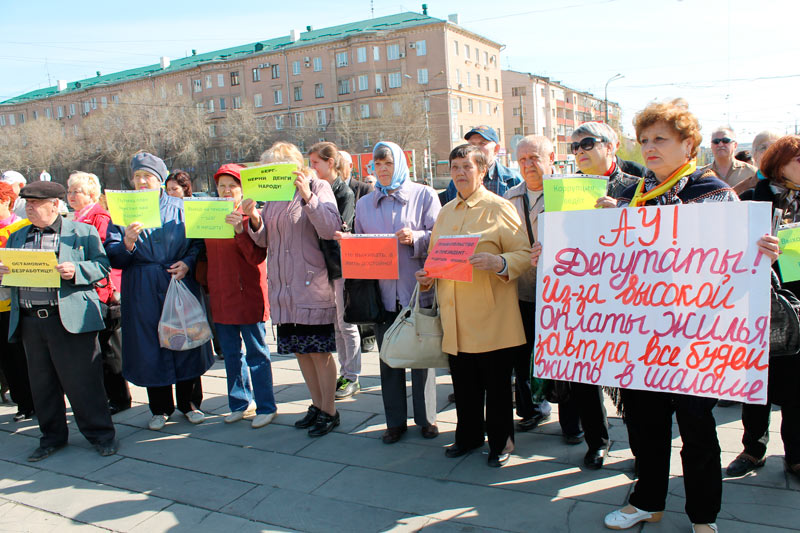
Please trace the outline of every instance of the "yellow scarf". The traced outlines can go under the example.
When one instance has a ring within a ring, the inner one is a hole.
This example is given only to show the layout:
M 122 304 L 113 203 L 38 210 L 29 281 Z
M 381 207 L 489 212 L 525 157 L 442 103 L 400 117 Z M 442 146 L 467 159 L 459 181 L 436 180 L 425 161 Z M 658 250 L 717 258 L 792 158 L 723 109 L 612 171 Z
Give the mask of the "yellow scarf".
M 640 181 L 633 198 L 628 207 L 635 207 L 643 205 L 650 200 L 661 196 L 675 186 L 680 179 L 696 171 L 696 159 L 692 159 L 672 173 L 663 183 L 645 194 L 643 192 L 645 180 L 643 177 Z

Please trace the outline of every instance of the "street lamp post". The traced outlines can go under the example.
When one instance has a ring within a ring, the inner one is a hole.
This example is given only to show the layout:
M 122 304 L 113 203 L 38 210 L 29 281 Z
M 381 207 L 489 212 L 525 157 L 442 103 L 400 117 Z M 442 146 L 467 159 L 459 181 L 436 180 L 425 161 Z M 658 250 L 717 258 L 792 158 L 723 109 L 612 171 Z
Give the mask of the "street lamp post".
M 607 95 L 608 85 L 612 82 L 625 77 L 622 74 L 618 73 L 606 81 L 604 95 L 605 117 L 605 122 L 607 125 L 609 120 L 608 111 L 608 93 Z

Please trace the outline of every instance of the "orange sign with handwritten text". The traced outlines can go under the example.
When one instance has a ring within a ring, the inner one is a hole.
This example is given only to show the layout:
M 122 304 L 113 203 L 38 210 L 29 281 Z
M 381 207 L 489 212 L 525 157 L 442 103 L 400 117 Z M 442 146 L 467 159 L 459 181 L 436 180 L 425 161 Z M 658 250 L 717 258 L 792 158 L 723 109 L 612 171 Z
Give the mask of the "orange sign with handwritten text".
M 473 268 L 469 261 L 469 257 L 473 255 L 479 240 L 479 236 L 442 236 L 437 240 L 426 261 L 424 267 L 429 277 L 450 280 L 472 282 Z
M 340 242 L 342 270 L 342 277 L 346 279 L 379 279 L 394 280 L 399 279 L 398 246 L 398 238 L 394 235 L 346 235 Z

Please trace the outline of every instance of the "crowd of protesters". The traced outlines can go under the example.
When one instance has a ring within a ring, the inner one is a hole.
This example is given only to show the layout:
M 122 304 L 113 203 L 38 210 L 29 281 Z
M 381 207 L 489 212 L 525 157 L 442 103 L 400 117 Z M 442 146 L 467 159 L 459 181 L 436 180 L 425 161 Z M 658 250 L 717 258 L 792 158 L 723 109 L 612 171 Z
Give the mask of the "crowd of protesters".
M 143 151 L 132 156 L 131 173 L 135 190 L 158 190 L 161 227 L 116 226 L 102 204 L 100 182 L 95 175 L 79 171 L 69 176 L 68 189 L 49 179 L 28 183 L 18 171 L 5 171 L 0 182 L 0 246 L 56 251 L 60 288 L 4 287 L 0 290 L 0 361 L 21 421 L 37 416 L 42 436 L 29 461 L 41 461 L 68 443 L 63 395 L 68 397 L 79 429 L 101 455 L 115 454 L 118 447 L 111 416 L 132 406 L 128 382 L 147 389 L 151 430 L 161 430 L 177 407 L 193 425 L 204 422 L 202 376 L 214 363 L 212 342 L 187 350 L 164 349 L 157 334 L 159 320 L 171 279 L 181 280 L 200 301 L 206 302 L 217 348 L 225 363 L 230 424 L 247 418 L 255 429 L 268 425 L 277 416 L 266 321 L 277 325 L 277 353 L 295 355 L 312 401 L 306 413 L 293 424 L 313 437 L 322 437 L 341 423 L 335 401 L 360 392 L 361 346 L 358 327 L 344 321 L 344 281 L 329 264 L 345 234 L 395 234 L 399 244 L 399 279 L 378 282 L 385 320 L 374 325 L 379 349 L 393 320 L 418 292 L 422 305 L 430 305 L 436 290 L 443 328 L 442 349 L 449 357 L 457 419 L 455 441 L 444 450 L 453 459 L 489 444 L 488 466 L 504 467 L 515 448 L 514 431 L 530 431 L 551 418 L 551 404 L 532 390 L 531 361 L 536 294 L 536 265 L 543 246 L 538 240 L 538 217 L 544 210 L 543 177 L 554 172 L 555 151 L 548 137 L 530 135 L 517 146 L 518 171 L 505 167 L 497 158 L 501 140 L 493 128 L 479 125 L 449 154 L 451 185 L 440 193 L 412 181 L 402 147 L 384 140 L 373 147 L 374 187 L 351 176 L 352 158 L 329 141 L 313 145 L 305 155 L 291 143 L 278 142 L 263 153 L 260 164 L 293 164 L 295 193 L 290 201 L 258 203 L 243 196 L 240 163 L 226 163 L 214 175 L 218 196 L 234 201 L 234 211 L 224 220 L 234 228 L 232 239 L 187 239 L 182 198 L 192 197 L 191 177 L 184 171 L 169 171 L 163 160 Z M 770 202 L 786 223 L 800 222 L 800 137 L 760 132 L 747 154 L 737 153 L 734 132 L 727 126 L 711 133 L 713 163 L 701 168 L 695 162 L 702 138 L 698 121 L 682 100 L 650 104 L 636 115 L 634 125 L 645 167 L 617 157 L 618 135 L 604 123 L 584 123 L 574 130 L 570 147 L 581 173 L 608 177 L 607 195 L 597 199 L 597 208 L 752 200 Z M 660 520 L 666 505 L 674 412 L 680 429 L 687 514 L 695 532 L 715 531 L 722 498 L 722 468 L 712 399 L 622 388 L 614 399 L 624 414 L 638 479 L 627 506 L 604 517 L 607 528 L 622 529 Z M 559 421 L 566 444 L 586 443 L 585 468 L 602 469 L 610 444 L 602 387 L 572 382 L 569 395 L 559 402 Z M 786 357 L 770 362 L 768 400 L 782 407 L 782 427 L 787 472 L 800 478 L 800 357 Z M 478 246 L 470 259 L 474 277 L 471 283 L 432 278 L 424 268 L 426 255 L 443 235 L 480 235 Z M 742 409 L 744 451 L 726 468 L 729 476 L 741 476 L 764 465 L 771 407 L 745 404 Z M 386 421 L 383 444 L 397 443 L 408 430 L 406 371 L 380 362 L 380 382 Z M 425 439 L 438 437 L 435 369 L 412 369 L 413 420 Z M 774 262 L 780 252 L 776 236 L 764 235 L 754 245 Z M 800 281 L 783 284 L 800 297 Z M 64 198 L 75 213 L 62 216 Z M 0 278 L 11 270 L 0 262 Z

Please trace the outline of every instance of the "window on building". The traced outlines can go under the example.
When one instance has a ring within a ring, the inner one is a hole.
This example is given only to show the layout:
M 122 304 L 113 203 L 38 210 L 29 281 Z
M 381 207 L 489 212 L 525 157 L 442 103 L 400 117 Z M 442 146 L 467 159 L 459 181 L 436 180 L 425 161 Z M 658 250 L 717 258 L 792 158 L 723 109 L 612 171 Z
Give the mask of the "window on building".
M 231 86 L 238 86 L 240 83 L 239 76 L 239 72 L 237 71 L 233 71 L 235 72 L 230 72 Z
M 471 59 L 470 50 L 470 49 L 469 45 L 465 44 L 464 47 L 464 55 L 467 60 Z
M 301 101 L 302 99 L 302 86 L 295 86 L 293 89 L 294 100 L 297 101 Z
M 357 62 L 359 63 L 363 63 L 367 61 L 367 51 L 366 47 L 361 47 L 357 48 Z
M 469 113 L 473 113 L 473 100 L 471 99 L 467 99 L 467 110 Z
M 495 92 L 499 92 L 499 83 L 498 79 L 494 79 L 494 86 Z
M 294 113 L 294 123 L 295 127 L 299 128 L 304 126 L 304 113 L 300 112 L 296 112 L 298 113 Z
M 461 97 L 458 97 L 457 100 L 457 110 L 458 112 L 462 112 L 463 110 L 463 101 Z
M 478 101 L 478 114 L 482 114 L 483 112 L 483 101 L 479 100 Z
M 75 105 L 73 102 L 69 107 L 70 112 L 69 114 L 70 116 L 74 116 L 76 113 Z
M 375 106 L 376 111 L 375 115 L 379 117 L 383 115 L 384 102 L 377 102 Z
M 276 130 L 283 130 L 285 126 L 285 119 L 284 115 L 278 115 L 280 116 L 275 116 L 275 126 Z
M 454 47 L 455 55 L 458 56 L 459 54 L 459 44 L 457 40 L 454 40 L 453 43 L 454 43 Z
M 295 75 L 300 75 L 301 69 L 301 64 L 299 60 L 297 60 L 292 62 L 292 74 Z
M 200 102 L 195 103 L 198 113 L 202 113 L 202 112 L 204 109 L 205 108 L 204 103 Z
M 73 127 L 73 133 L 75 137 L 79 136 L 79 128 L 77 124 L 74 124 Z
M 215 101 L 214 99 L 210 99 L 207 103 L 207 110 L 209 113 L 213 113 L 215 110 Z
M 430 99 L 429 97 L 425 97 L 423 100 L 423 107 L 426 112 L 430 113 L 431 108 L 430 107 Z
M 202 91 L 202 81 L 199 79 L 195 79 L 197 80 L 193 80 L 193 90 L 196 94 L 197 93 Z
M 400 58 L 399 44 L 387 45 L 387 60 L 396 60 Z
M 97 99 L 96 97 L 92 97 L 90 100 L 91 109 L 94 110 L 98 109 L 97 108 Z
M 378 46 L 373 46 L 373 60 L 376 61 L 380 61 L 380 56 L 381 58 L 380 51 L 380 47 Z
M 491 102 L 486 102 L 486 109 L 487 115 L 491 116 Z M 497 107 L 494 108 L 497 110 Z
M 0 126 L 5 126 L 6 124 L 6 119 L 5 115 L 0 115 Z
M 252 81 L 257 82 L 261 80 L 260 72 L 260 68 L 253 68 L 252 71 Z
M 402 114 L 402 107 L 400 103 L 401 102 L 392 102 L 393 113 L 396 117 Z
M 90 102 L 88 101 L 82 103 L 83 107 L 83 114 L 88 114 L 91 108 L 90 106 Z
M 489 56 L 487 51 L 484 51 L 483 54 L 483 61 L 485 65 L 489 65 Z
M 208 126 L 209 132 L 209 136 L 213 138 L 215 138 L 217 135 L 216 129 L 216 125 L 212 124 Z
M 361 118 L 369 118 L 370 116 L 370 111 L 369 104 L 361 104 L 360 106 Z
M 119 102 L 119 96 L 115 94 L 116 95 L 112 95 L 112 104 L 118 104 Z
M 57 109 L 57 118 L 62 119 L 64 116 L 63 106 L 58 106 Z
M 166 87 L 162 85 L 160 88 L 160 92 L 161 96 L 162 99 L 166 99 L 167 94 Z
M 481 76 L 482 75 L 478 74 L 476 76 L 476 83 L 478 88 L 482 87 L 481 86 Z
M 9 121 L 9 125 L 13 125 L 12 126 L 16 124 L 16 119 L 14 114 L 10 114 L 8 115 Z M 77 136 L 77 133 L 76 134 Z
M 280 78 L 280 65 L 276 64 L 272 64 L 274 65 L 271 65 L 271 77 L 272 79 L 276 79 Z
M 351 109 L 349 105 L 345 105 L 340 107 L 340 117 L 344 119 L 350 119 Z
M 468 71 L 467 74 L 466 80 L 466 84 L 467 86 L 471 86 L 471 72 Z
M 327 114 L 325 110 L 317 110 L 316 113 L 316 117 L 317 125 L 322 126 L 323 126 L 327 125 Z
M 383 90 L 383 79 L 382 75 L 376 73 L 375 78 L 375 84 L 376 92 L 382 92 Z
M 313 60 L 313 70 L 314 72 L 318 72 L 322 70 L 322 61 L 320 57 L 314 57 Z
M 402 86 L 402 76 L 401 72 L 393 72 L 388 74 L 388 88 L 398 88 Z
M 426 56 L 427 53 L 426 48 L 426 41 L 424 40 L 418 40 L 420 41 L 416 41 L 415 47 L 417 56 Z
M 512 116 L 519 116 L 521 108 L 519 107 L 516 107 L 512 108 Z
M 358 78 L 358 90 L 360 91 L 364 91 L 369 89 L 369 76 L 367 75 L 359 75 Z
M 336 58 L 336 64 L 337 68 L 348 66 L 348 54 L 347 50 L 342 52 L 337 52 L 335 56 Z
M 219 110 L 222 112 L 226 110 L 226 101 L 224 97 L 219 99 Z
M 350 82 L 349 78 L 347 79 L 342 79 L 338 80 L 338 91 L 337 91 L 339 95 L 349 94 L 350 92 Z
M 239 96 L 234 96 L 232 99 L 232 108 L 235 109 L 241 109 L 241 97 Z
M 428 70 L 427 68 L 423 68 L 421 69 L 417 69 L 417 80 L 419 84 L 428 84 Z
M 460 70 L 456 69 L 456 80 L 457 84 L 461 84 L 462 82 L 461 74 Z
M 205 87 L 207 88 L 211 88 L 213 87 L 213 83 L 212 76 L 210 75 L 206 75 L 205 78 Z
M 224 87 L 225 83 L 225 79 L 224 74 L 217 74 L 217 86 L 220 87 Z
M 282 91 L 279 89 L 273 91 L 273 95 L 274 105 L 278 105 L 282 104 Z
M 106 96 L 102 96 L 101 99 L 101 108 L 106 108 L 108 104 L 108 101 Z
M 52 118 L 52 113 L 51 108 L 45 108 L 45 117 L 49 119 Z
M 315 84 L 315 97 L 318 98 L 323 98 L 324 96 L 324 87 L 322 83 L 319 83 Z
M 478 48 L 476 46 L 475 49 L 475 63 L 478 64 L 480 63 L 480 52 Z

